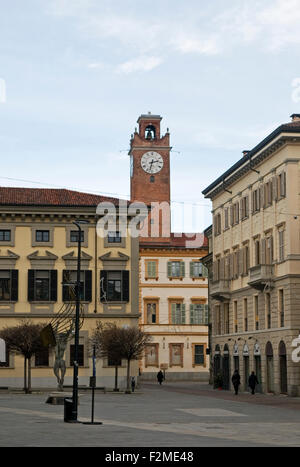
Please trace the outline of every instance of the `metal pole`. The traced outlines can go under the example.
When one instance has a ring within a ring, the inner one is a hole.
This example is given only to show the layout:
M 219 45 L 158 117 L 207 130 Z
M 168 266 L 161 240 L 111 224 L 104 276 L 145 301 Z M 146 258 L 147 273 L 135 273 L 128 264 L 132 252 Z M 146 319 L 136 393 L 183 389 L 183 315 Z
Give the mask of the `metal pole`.
M 80 305 L 80 283 L 81 261 L 81 231 L 80 225 L 74 222 L 78 229 L 78 247 L 77 270 L 76 293 L 76 305 L 75 326 L 74 349 L 74 356 L 73 369 L 74 367 L 73 376 L 73 393 L 72 400 L 73 404 L 72 413 L 72 421 L 75 422 L 77 421 L 78 413 L 78 367 L 79 333 L 79 327 Z

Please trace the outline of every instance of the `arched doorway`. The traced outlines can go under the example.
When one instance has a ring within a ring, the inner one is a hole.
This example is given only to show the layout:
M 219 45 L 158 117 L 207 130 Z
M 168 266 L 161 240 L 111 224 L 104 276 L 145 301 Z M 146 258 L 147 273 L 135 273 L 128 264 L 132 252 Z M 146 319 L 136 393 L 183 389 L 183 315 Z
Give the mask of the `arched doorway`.
M 223 358 L 223 389 L 228 390 L 229 390 L 230 384 L 230 365 L 229 352 L 229 348 L 227 344 L 226 343 L 224 347 Z
M 256 392 L 262 393 L 262 381 L 261 362 L 261 351 L 260 346 L 257 341 L 254 346 L 254 358 L 255 370 L 254 370 L 257 377 L 259 383 L 256 388 Z
M 219 376 L 221 376 L 221 361 L 220 350 L 220 346 L 218 345 L 216 345 L 214 355 L 214 387 L 216 387 L 218 386 L 217 382 L 216 382 Z
M 280 392 L 285 394 L 288 392 L 287 381 L 287 363 L 286 346 L 285 344 L 282 340 L 279 345 L 279 356 L 280 376 Z
M 234 370 L 238 370 L 238 373 L 240 369 L 239 366 L 239 350 L 238 345 L 239 344 L 235 343 L 233 349 L 233 360 Z
M 267 392 L 274 392 L 274 366 L 273 353 L 273 349 L 272 345 L 269 341 L 266 345 L 266 350 L 267 370 Z

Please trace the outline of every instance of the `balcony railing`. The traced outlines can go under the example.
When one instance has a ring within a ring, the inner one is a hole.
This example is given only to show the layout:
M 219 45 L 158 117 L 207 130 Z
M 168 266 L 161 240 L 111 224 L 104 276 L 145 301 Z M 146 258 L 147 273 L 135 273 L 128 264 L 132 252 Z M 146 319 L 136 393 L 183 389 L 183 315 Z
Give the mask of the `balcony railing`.
M 260 290 L 264 289 L 267 284 L 271 285 L 274 275 L 274 266 L 272 265 L 258 265 L 251 268 L 250 267 L 249 274 L 249 279 L 248 284 L 252 287 Z
M 230 298 L 230 281 L 228 280 L 220 280 L 212 283 L 210 287 L 210 294 L 214 299 L 219 300 L 225 300 Z

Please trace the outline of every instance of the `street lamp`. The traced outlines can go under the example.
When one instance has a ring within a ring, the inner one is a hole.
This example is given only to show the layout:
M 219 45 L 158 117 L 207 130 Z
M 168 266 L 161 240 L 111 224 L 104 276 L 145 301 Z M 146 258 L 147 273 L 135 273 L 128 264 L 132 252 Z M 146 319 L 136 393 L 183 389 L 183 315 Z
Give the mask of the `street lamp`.
M 81 264 L 81 254 L 82 232 L 81 225 L 90 223 L 85 220 L 79 220 L 72 223 L 78 228 L 78 248 L 77 267 L 76 294 L 76 301 L 75 324 L 74 349 L 73 370 L 73 383 L 72 406 L 72 418 L 71 422 L 76 423 L 78 415 L 78 361 L 79 339 L 80 305 L 80 286 Z

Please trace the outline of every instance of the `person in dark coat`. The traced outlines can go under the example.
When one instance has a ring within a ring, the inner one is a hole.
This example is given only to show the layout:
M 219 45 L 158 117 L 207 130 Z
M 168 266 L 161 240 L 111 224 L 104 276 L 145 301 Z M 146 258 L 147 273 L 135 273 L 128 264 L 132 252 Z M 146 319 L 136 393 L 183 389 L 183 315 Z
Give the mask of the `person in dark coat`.
M 259 384 L 258 380 L 254 372 L 254 370 L 249 377 L 248 384 L 252 392 L 252 396 L 253 395 L 255 394 L 255 390 L 256 386 L 257 385 Z
M 162 371 L 160 370 L 157 374 L 157 379 L 160 385 L 161 385 L 164 378 Z
M 134 392 L 136 383 L 135 381 L 135 377 L 132 377 L 131 380 L 131 386 L 132 392 Z
M 232 377 L 232 383 L 234 387 L 235 393 L 235 395 L 238 395 L 238 393 L 240 382 L 240 376 L 238 370 L 235 370 L 235 371 Z

